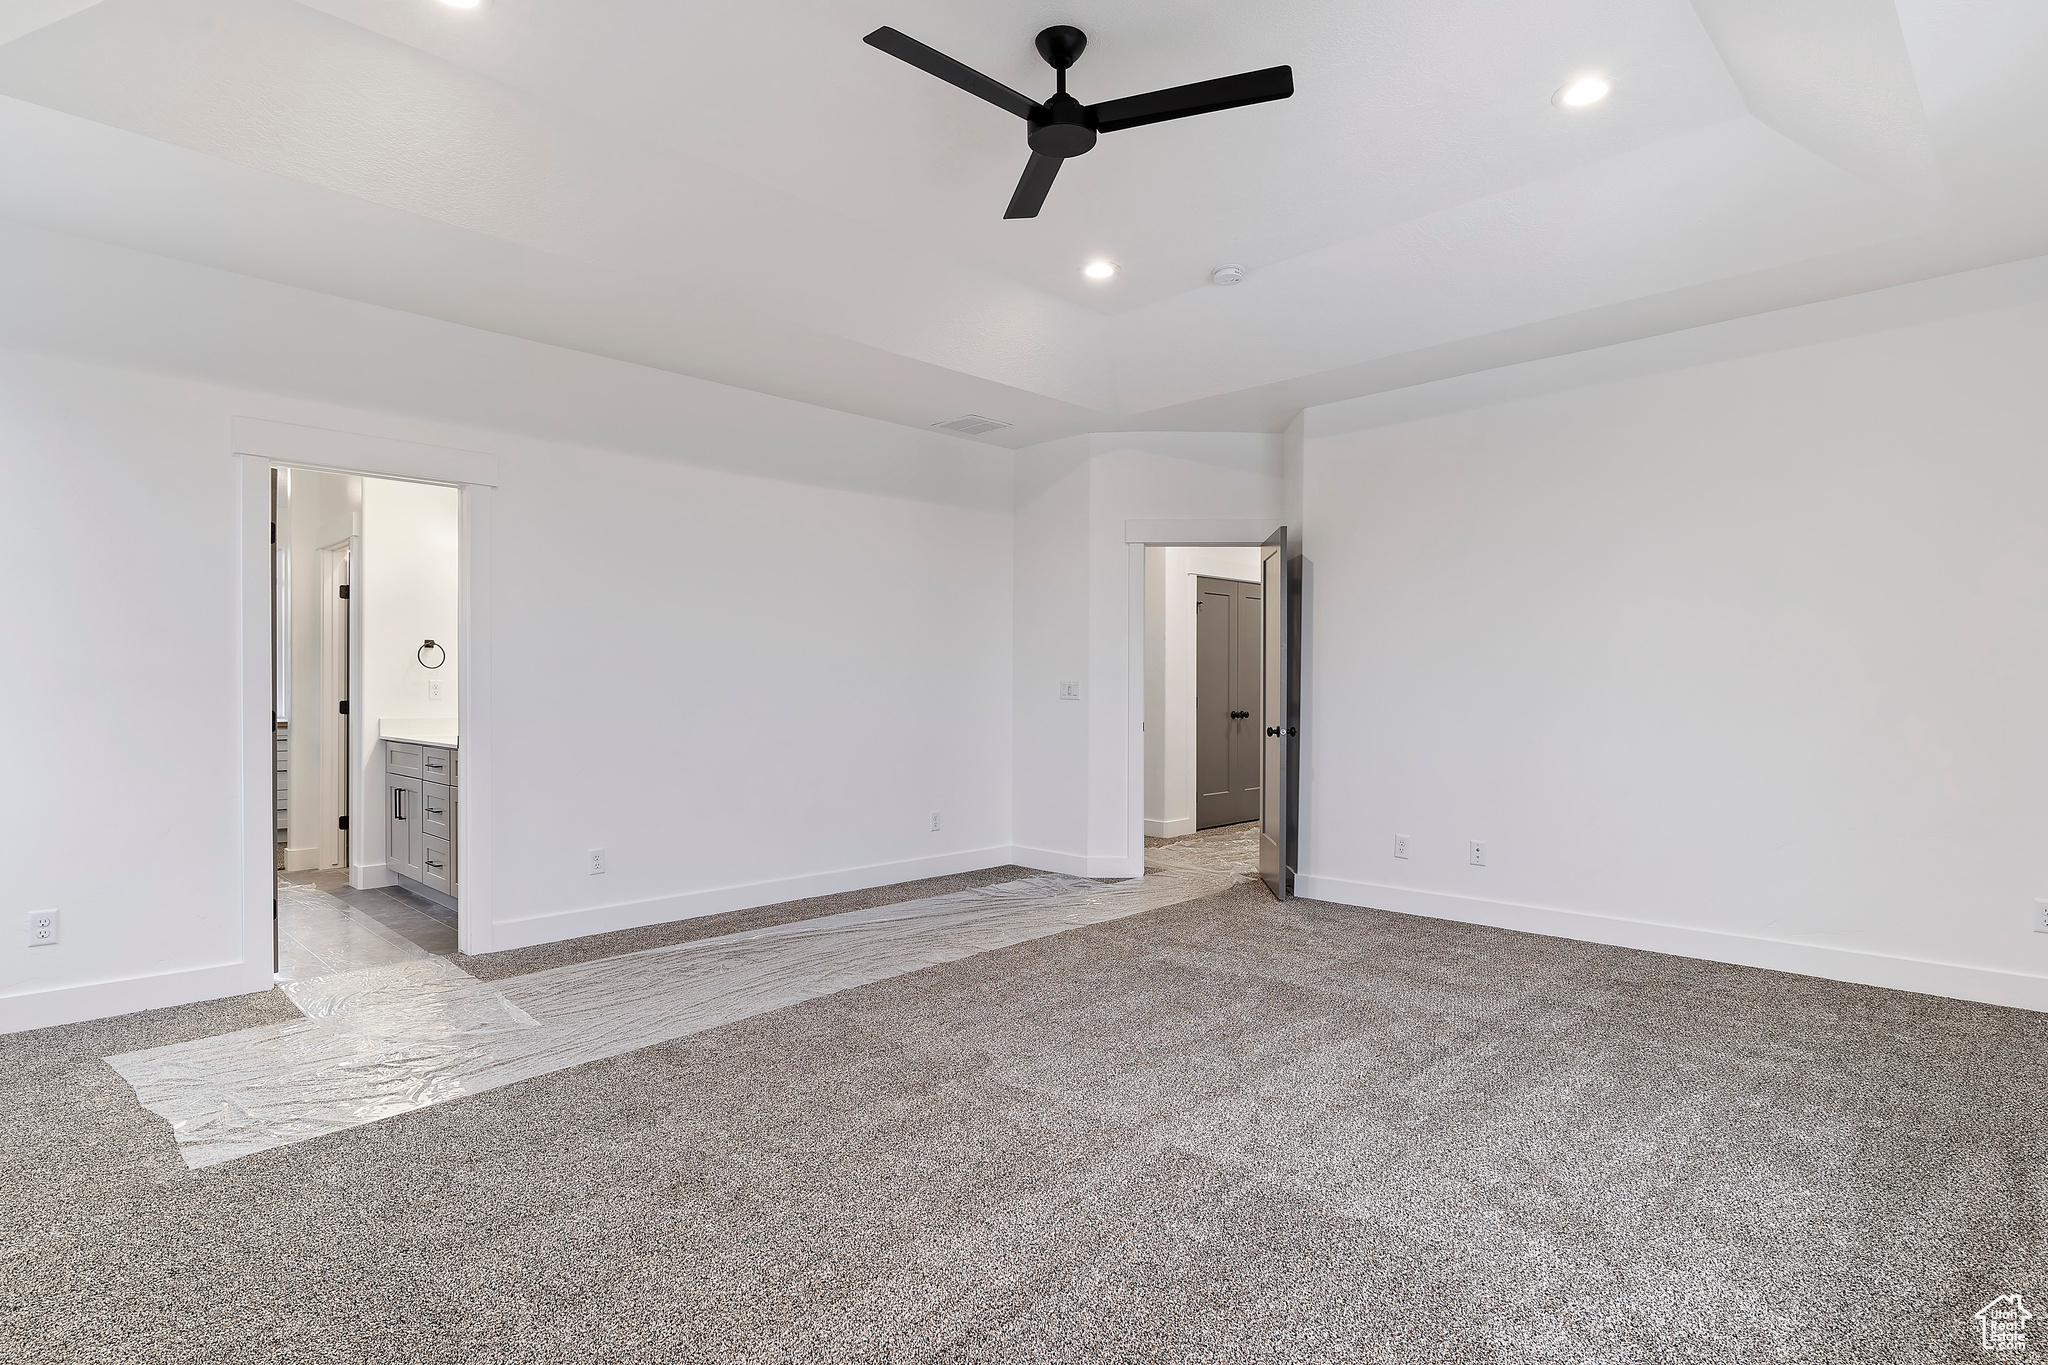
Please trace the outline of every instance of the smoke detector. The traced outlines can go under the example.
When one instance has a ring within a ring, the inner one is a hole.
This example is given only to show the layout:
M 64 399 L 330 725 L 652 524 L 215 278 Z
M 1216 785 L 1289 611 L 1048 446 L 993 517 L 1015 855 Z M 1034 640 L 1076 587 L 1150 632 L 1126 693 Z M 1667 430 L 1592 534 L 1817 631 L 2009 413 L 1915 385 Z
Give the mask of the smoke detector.
M 1010 427 L 1013 423 L 972 414 L 967 414 L 953 419 L 931 424 L 936 429 L 972 436 Z
M 1216 267 L 1211 274 L 1211 283 L 1218 286 L 1231 286 L 1242 282 L 1246 273 L 1242 265 L 1229 264 Z

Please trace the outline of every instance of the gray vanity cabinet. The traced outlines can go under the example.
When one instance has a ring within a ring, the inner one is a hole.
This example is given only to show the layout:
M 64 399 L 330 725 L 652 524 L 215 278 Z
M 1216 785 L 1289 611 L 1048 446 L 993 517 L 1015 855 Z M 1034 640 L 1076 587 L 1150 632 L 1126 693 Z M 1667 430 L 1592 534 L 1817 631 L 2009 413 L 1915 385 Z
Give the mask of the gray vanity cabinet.
M 386 767 L 387 866 L 390 871 L 454 900 L 459 894 L 456 841 L 459 789 L 458 750 L 451 746 L 426 745 L 386 740 Z
M 418 779 L 387 773 L 387 867 L 391 871 L 420 880 L 420 801 L 422 785 Z

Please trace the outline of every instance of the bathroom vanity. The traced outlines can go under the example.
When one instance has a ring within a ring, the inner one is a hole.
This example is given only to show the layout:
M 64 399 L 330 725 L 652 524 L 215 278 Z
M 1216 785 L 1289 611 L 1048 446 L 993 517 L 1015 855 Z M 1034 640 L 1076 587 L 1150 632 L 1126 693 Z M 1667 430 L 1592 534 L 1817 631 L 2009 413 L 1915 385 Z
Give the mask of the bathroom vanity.
M 459 748 L 452 738 L 422 743 L 385 733 L 382 740 L 386 786 L 384 816 L 387 829 L 387 868 L 405 887 L 454 908 L 459 897 L 459 851 L 457 845 L 457 812 L 459 797 Z

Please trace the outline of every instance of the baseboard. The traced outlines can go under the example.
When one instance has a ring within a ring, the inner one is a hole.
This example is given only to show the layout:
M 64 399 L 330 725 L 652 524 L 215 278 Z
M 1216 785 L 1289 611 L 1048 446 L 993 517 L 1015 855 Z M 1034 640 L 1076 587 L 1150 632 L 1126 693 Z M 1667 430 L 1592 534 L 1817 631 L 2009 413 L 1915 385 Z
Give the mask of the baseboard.
M 310 847 L 296 848 L 287 847 L 285 851 L 285 870 L 294 872 L 314 870 L 320 867 L 320 848 Z
M 34 990 L 0 996 L 0 1035 L 269 990 L 273 984 L 274 972 L 267 961 L 253 966 L 239 962 Z
M 1294 888 L 1299 897 L 1611 945 L 2048 1013 L 2048 977 L 1827 945 L 1542 907 L 1299 873 Z
M 1144 823 L 1144 830 L 1146 837 L 1157 838 L 1180 838 L 1197 832 L 1193 816 L 1173 819 L 1157 820 L 1147 818 Z
M 1078 876 L 1088 876 L 1088 858 L 1084 855 L 1071 854 L 1023 846 L 1013 846 L 1009 861 L 1028 868 Z
M 493 952 L 794 900 L 1000 866 L 1018 861 L 1011 846 L 992 847 L 673 895 L 555 912 L 498 922 L 491 928 Z
M 1016 845 L 1011 850 L 1010 862 L 1038 870 L 1096 879 L 1138 877 L 1143 873 L 1143 856 L 1118 856 L 1108 857 L 1073 854 Z
M 401 873 L 388 872 L 391 885 L 459 914 L 459 903 L 457 899 Z
M 353 864 L 349 870 L 350 885 L 354 889 L 376 889 L 396 884 L 394 877 L 385 863 L 372 864 Z

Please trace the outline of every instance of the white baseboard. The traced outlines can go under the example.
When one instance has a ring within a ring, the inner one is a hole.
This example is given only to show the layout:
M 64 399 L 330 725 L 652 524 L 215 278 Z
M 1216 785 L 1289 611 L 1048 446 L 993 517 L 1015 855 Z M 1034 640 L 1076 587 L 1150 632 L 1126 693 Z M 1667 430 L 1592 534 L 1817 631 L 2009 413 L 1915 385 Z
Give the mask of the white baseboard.
M 350 885 L 354 889 L 376 889 L 396 884 L 394 877 L 385 863 L 372 864 L 353 864 L 349 870 Z
M 1054 872 L 1077 876 L 1089 876 L 1087 856 L 1052 851 L 1024 846 L 1013 846 L 1009 860 L 1019 865 L 1038 870 Z
M 1008 845 L 980 849 L 626 902 L 554 912 L 495 923 L 491 930 L 493 952 L 823 895 L 1000 866 L 1017 860 Z
M 26 991 L 0 996 L 0 1033 L 11 1033 L 268 990 L 273 985 L 274 973 L 268 961 L 253 965 L 238 962 Z
M 1009 861 L 1034 869 L 1090 878 L 1128 878 L 1143 875 L 1143 857 L 1118 856 L 1110 857 L 1081 855 L 1021 846 L 1014 846 Z
M 2009 1007 L 2048 1012 L 2048 977 L 1869 951 L 1499 901 L 1297 873 L 1294 893 L 1304 898 L 1508 929 Z
M 1197 832 L 1194 816 L 1180 818 L 1157 820 L 1147 818 L 1144 823 L 1144 832 L 1146 837 L 1159 838 L 1180 838 Z
M 293 872 L 315 870 L 321 866 L 320 848 L 310 846 L 303 848 L 295 848 L 287 847 L 285 851 L 285 870 Z

